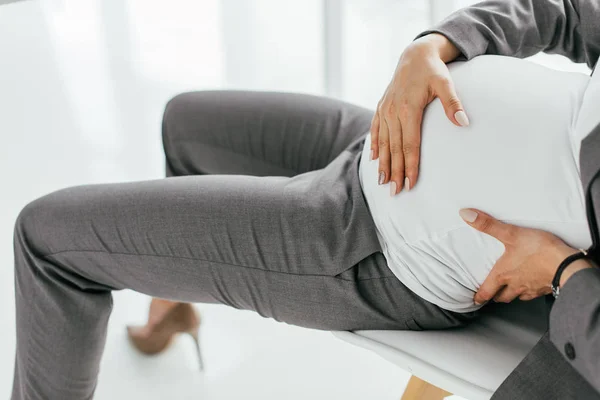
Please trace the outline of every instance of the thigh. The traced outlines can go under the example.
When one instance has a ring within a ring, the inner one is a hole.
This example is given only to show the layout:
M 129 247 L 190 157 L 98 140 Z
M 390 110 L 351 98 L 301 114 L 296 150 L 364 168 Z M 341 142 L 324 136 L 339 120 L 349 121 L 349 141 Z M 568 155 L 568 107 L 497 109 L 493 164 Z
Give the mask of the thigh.
M 315 296 L 326 305 L 336 299 L 338 306 L 347 302 L 347 291 L 328 282 L 380 249 L 372 221 L 364 204 L 356 173 L 359 152 L 345 151 L 325 168 L 292 177 L 260 177 L 237 175 L 186 176 L 151 181 L 83 186 L 60 190 L 30 203 L 19 216 L 17 237 L 33 249 L 35 255 L 49 261 L 55 273 L 67 273 L 77 276 L 80 287 L 89 290 L 128 288 L 154 296 L 190 301 L 214 301 L 259 311 L 259 304 L 283 304 L 287 295 L 293 303 L 307 301 Z M 264 314 L 276 315 L 277 307 Z
M 327 250 L 322 251 L 317 244 L 324 240 L 325 232 L 322 228 L 329 226 L 329 221 L 320 218 L 319 211 L 325 205 L 310 199 L 287 177 L 259 177 L 236 175 L 222 176 L 209 175 L 205 176 L 189 176 L 138 182 L 78 186 L 57 191 L 30 203 L 23 211 L 30 231 L 35 233 L 35 247 L 45 256 L 73 252 L 101 253 L 181 258 L 204 262 L 238 266 L 285 273 L 312 274 L 318 275 L 332 273 L 327 267 L 333 262 Z M 305 225 L 310 225 L 314 235 L 306 235 Z
M 372 113 L 366 109 L 337 100 L 302 94 L 239 91 L 205 91 L 180 94 L 170 101 L 165 110 L 163 121 L 163 141 L 167 162 L 168 175 L 214 174 L 239 174 L 263 176 L 273 175 L 290 176 L 323 168 L 340 154 L 349 144 L 368 131 Z
M 331 224 L 319 225 L 318 218 L 325 219 L 327 214 L 313 202 L 310 209 L 294 202 L 301 200 L 296 188 L 288 186 L 294 178 L 234 176 L 191 176 L 143 182 L 75 187 L 52 193 L 29 204 L 19 216 L 15 238 L 25 251 L 22 256 L 40 259 L 36 275 L 40 278 L 57 275 L 69 288 L 94 293 L 128 288 L 153 296 L 182 301 L 222 303 L 236 308 L 253 310 L 266 317 L 293 324 L 318 329 L 405 329 L 412 309 L 408 291 L 395 291 L 397 280 L 385 266 L 381 253 L 375 252 L 348 268 L 327 247 L 327 236 L 340 237 Z M 304 220 L 294 220 L 287 210 L 289 206 L 301 211 Z M 389 306 L 383 296 L 392 294 L 396 300 Z M 353 246 L 361 248 L 361 244 L 355 241 Z
M 475 317 L 474 313 L 462 315 L 443 310 L 417 296 L 398 280 L 388 268 L 385 258 L 381 252 L 375 252 L 339 274 L 330 276 L 275 274 L 264 271 L 249 271 L 230 273 L 220 277 L 222 286 L 235 288 L 224 301 L 218 301 L 239 308 L 257 311 L 261 316 L 272 318 L 278 321 L 315 329 L 330 330 L 407 330 L 440 329 L 462 326 Z

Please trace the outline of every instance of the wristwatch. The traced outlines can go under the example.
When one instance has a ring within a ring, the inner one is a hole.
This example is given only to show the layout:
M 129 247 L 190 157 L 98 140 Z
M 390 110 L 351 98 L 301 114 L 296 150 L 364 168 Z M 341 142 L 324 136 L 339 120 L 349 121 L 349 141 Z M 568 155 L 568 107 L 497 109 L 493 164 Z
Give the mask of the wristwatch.
M 552 294 L 555 299 L 559 296 L 560 292 L 560 286 L 559 288 L 560 280 L 561 276 L 563 272 L 572 262 L 586 257 L 588 253 L 586 250 L 580 249 L 580 251 L 567 257 L 566 259 L 562 261 L 557 270 L 551 284 Z

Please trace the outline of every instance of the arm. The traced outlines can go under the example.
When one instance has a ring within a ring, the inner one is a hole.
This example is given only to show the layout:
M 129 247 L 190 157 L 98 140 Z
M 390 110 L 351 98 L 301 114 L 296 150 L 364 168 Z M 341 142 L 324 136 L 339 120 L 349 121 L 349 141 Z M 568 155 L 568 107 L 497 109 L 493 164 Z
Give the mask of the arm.
M 457 126 L 469 126 L 469 119 L 457 95 L 445 64 L 459 57 L 468 59 L 486 53 L 525 57 L 541 51 L 553 52 L 566 55 L 575 61 L 586 61 L 591 67 L 595 64 L 600 52 L 600 25 L 597 20 L 600 13 L 600 0 L 489 0 L 454 13 L 436 27 L 420 34 L 417 38 L 402 54 L 392 79 L 379 102 L 371 124 L 371 158 L 379 160 L 378 178 L 379 184 L 389 184 L 391 196 L 406 188 L 408 190 L 416 185 L 419 174 L 422 117 L 424 108 L 438 96 L 449 120 Z
M 600 390 L 600 318 L 600 268 L 591 268 L 593 264 L 583 260 L 579 260 L 566 269 L 561 280 L 561 292 L 552 309 L 550 316 L 550 338 L 559 350 L 579 373 L 587 379 L 596 390 Z
M 521 300 L 530 300 L 544 294 L 549 294 L 550 283 L 561 261 L 568 256 L 577 252 L 553 234 L 536 229 L 520 227 L 502 222 L 479 210 L 463 208 L 460 212 L 462 218 L 473 227 L 496 238 L 504 244 L 505 251 L 475 295 L 475 303 L 481 304 L 492 299 L 503 302 L 510 302 L 518 296 Z M 600 392 L 600 270 L 598 260 L 580 259 L 570 264 L 561 275 L 561 291 L 551 311 L 549 324 L 551 340 L 566 359 L 596 390 Z
M 433 28 L 422 33 L 418 37 L 433 33 L 443 34 L 459 49 L 465 59 L 469 59 L 482 54 L 497 54 L 524 58 L 542 51 L 564 55 L 576 62 L 586 62 L 590 67 L 595 64 L 600 53 L 600 25 L 597 20 L 600 13 L 600 0 L 489 0 L 457 11 Z

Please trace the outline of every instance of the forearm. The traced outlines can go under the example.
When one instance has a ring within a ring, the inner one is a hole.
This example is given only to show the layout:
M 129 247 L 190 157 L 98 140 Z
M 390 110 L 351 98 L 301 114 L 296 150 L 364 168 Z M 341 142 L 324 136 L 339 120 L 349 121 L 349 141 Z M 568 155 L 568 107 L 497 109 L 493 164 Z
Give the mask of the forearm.
M 457 11 L 433 28 L 420 34 L 417 38 L 433 33 L 438 33 L 447 37 L 456 47 L 465 59 L 469 59 L 482 54 L 494 54 L 520 57 L 527 57 L 542 51 L 562 54 L 577 62 L 586 61 L 581 35 L 578 4 L 578 0 L 489 0 Z
M 564 271 L 565 276 L 561 277 L 561 292 L 553 307 L 550 317 L 550 338 L 559 350 L 577 371 L 585 377 L 596 389 L 600 391 L 600 321 L 597 317 L 600 313 L 600 268 L 590 262 L 579 260 Z
M 440 59 L 446 63 L 453 61 L 461 54 L 460 50 L 444 35 L 436 33 L 434 33 L 418 38 L 411 49 L 411 51 L 422 51 L 429 52 L 433 51 Z

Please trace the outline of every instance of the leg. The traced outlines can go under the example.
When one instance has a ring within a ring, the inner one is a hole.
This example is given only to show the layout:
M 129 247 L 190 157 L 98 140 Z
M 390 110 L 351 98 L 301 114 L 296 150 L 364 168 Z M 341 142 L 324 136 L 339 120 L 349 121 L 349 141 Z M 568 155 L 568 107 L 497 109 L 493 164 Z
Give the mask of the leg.
M 349 153 L 345 152 L 326 168 L 295 177 L 203 176 L 180 177 L 146 182 L 84 186 L 59 191 L 32 202 L 20 213 L 15 230 L 15 271 L 17 323 L 17 348 L 13 398 L 90 399 L 93 394 L 112 304 L 111 291 L 127 288 L 153 296 L 180 301 L 221 303 L 238 308 L 254 310 L 263 316 L 297 325 L 328 330 L 373 329 L 405 329 L 415 297 L 389 271 L 381 254 L 364 245 L 375 235 L 367 215 L 354 209 L 335 206 L 340 212 L 332 212 L 332 201 L 349 204 L 358 200 L 349 197 L 356 189 L 332 177 L 332 167 L 344 174 L 349 168 Z M 348 260 L 357 259 L 361 267 L 355 270 Z
M 291 176 L 323 168 L 335 158 L 353 141 L 368 131 L 372 114 L 369 110 L 336 100 L 300 94 L 228 91 L 207 92 L 187 93 L 177 96 L 168 103 L 163 118 L 163 144 L 166 158 L 167 176 L 210 174 L 238 174 L 262 176 Z
M 207 174 L 237 174 L 263 176 L 291 176 L 325 167 L 353 141 L 367 132 L 372 115 L 370 111 L 341 101 L 301 94 L 236 91 L 204 91 L 178 95 L 167 104 L 163 119 L 163 144 L 166 160 L 166 176 L 202 175 Z M 167 304 L 154 298 L 148 324 L 144 327 L 133 328 L 129 330 L 130 335 L 147 336 L 153 322 L 158 322 L 176 303 Z
M 401 400 L 441 400 L 448 396 L 453 395 L 452 394 L 429 383 L 415 376 L 412 376 L 404 392 Z

